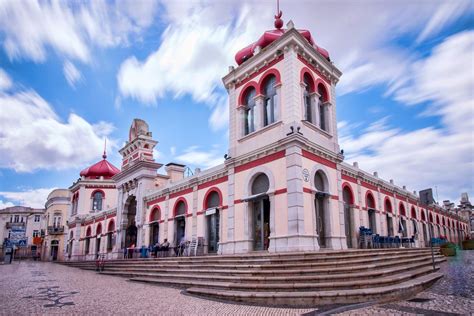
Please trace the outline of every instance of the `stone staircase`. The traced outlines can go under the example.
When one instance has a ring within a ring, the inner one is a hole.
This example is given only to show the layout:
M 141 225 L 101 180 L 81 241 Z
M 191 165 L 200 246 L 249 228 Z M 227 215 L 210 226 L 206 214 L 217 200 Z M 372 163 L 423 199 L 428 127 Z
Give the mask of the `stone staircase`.
M 431 252 L 429 248 L 411 248 L 409 249 L 385 249 L 330 251 L 270 254 L 266 253 L 256 253 L 241 255 L 119 260 L 110 260 L 105 263 L 105 269 L 102 274 L 114 275 L 128 278 L 132 281 L 168 286 L 184 288 L 187 293 L 207 297 L 250 303 L 283 306 L 310 306 L 327 304 L 356 303 L 371 301 L 389 301 L 411 296 L 428 287 L 442 276 L 437 267 L 433 270 Z M 95 271 L 95 262 L 66 262 L 65 265 Z M 436 266 L 445 260 L 436 248 L 435 253 Z

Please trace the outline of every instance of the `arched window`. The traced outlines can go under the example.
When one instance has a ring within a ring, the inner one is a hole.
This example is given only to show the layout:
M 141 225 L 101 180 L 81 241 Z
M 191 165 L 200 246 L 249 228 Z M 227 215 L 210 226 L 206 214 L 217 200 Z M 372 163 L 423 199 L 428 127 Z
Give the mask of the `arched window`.
M 264 92 L 264 126 L 274 123 L 276 120 L 276 115 L 278 106 L 277 102 L 276 83 L 276 77 L 273 75 L 271 75 L 267 78 L 266 78 L 263 90 Z
M 423 209 L 421 212 L 421 217 L 422 221 L 426 221 L 426 217 L 425 212 Z
M 186 213 L 186 206 L 185 202 L 181 200 L 181 201 L 178 202 L 175 208 L 175 216 L 179 216 L 187 214 Z
M 220 197 L 218 192 L 216 191 L 211 191 L 207 197 L 206 203 L 206 207 L 207 209 L 216 208 L 220 205 Z
M 367 209 L 370 209 L 375 210 L 376 206 L 375 208 L 375 201 L 373 196 L 372 193 L 369 192 L 367 195 L 366 200 Z
M 313 104 L 311 95 L 314 91 L 314 84 L 313 80 L 309 74 L 305 73 L 303 77 L 304 89 L 304 102 L 305 116 L 305 120 L 313 124 L 315 124 L 315 117 L 314 119 L 315 112 L 313 108 Z
M 391 213 L 392 212 L 392 208 L 390 200 L 387 198 L 385 201 L 385 210 L 387 213 Z
M 115 229 L 115 225 L 114 220 L 112 220 L 108 223 L 107 234 L 107 250 L 108 252 L 112 251 L 114 243 L 114 238 L 113 234 Z
M 261 193 L 265 193 L 268 191 L 269 187 L 269 180 L 265 173 L 261 173 L 255 178 L 252 184 L 252 188 L 251 189 L 252 195 L 261 194 Z
M 153 208 L 150 214 L 150 216 L 149 221 L 152 222 L 156 222 L 160 220 L 160 214 L 159 209 L 160 208 L 156 207 L 154 208 Z
M 102 232 L 102 225 L 99 223 L 96 228 L 96 234 L 97 236 L 101 234 Z
M 314 180 L 315 187 L 318 192 L 325 192 L 324 180 L 323 175 L 320 170 L 317 172 L 316 172 Z
M 255 101 L 256 91 L 254 87 L 248 89 L 245 95 L 244 100 L 245 109 L 244 110 L 244 131 L 245 135 L 249 134 L 255 131 Z
M 417 216 L 416 211 L 414 207 L 412 207 L 411 210 L 411 217 L 415 219 L 417 219 Z
M 102 206 L 103 194 L 101 191 L 96 191 L 93 195 L 93 205 L 92 210 L 94 211 L 98 211 L 102 210 Z
M 399 208 L 399 215 L 402 216 L 406 216 L 406 213 L 404 204 L 400 203 Z
M 326 107 L 325 102 L 328 102 L 326 88 L 321 84 L 319 84 L 318 87 L 319 100 L 318 104 L 319 118 L 319 124 L 321 129 L 326 131 L 328 130 L 328 126 L 326 116 Z

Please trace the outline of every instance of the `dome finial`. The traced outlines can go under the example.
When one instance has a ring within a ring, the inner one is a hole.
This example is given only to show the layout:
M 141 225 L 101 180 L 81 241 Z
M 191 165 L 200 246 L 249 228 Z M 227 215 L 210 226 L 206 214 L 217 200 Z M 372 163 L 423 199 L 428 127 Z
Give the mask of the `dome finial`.
M 107 158 L 106 149 L 106 138 L 104 138 L 104 151 L 102 157 L 104 160 Z
M 276 13 L 275 18 L 274 25 L 276 29 L 281 29 L 283 26 L 283 20 L 281 19 L 282 13 L 282 12 L 279 8 L 279 0 L 277 0 L 277 15 Z

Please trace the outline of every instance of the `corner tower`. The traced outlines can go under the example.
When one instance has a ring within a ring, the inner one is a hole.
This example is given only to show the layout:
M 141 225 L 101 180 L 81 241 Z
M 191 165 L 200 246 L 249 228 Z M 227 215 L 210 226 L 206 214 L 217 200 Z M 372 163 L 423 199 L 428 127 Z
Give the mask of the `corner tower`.
M 290 20 L 286 29 L 282 28 L 281 12 L 275 19 L 275 29 L 267 31 L 255 42 L 239 51 L 235 57 L 238 67 L 230 67 L 230 72 L 222 79 L 228 91 L 230 120 L 229 125 L 229 156 L 236 157 L 247 154 L 262 147 L 262 145 L 278 141 L 286 137 L 288 133 L 297 132 L 322 149 L 333 155 L 337 155 L 339 151 L 336 122 L 335 86 L 342 73 L 332 63 L 326 50 L 316 45 L 309 30 L 297 30 Z

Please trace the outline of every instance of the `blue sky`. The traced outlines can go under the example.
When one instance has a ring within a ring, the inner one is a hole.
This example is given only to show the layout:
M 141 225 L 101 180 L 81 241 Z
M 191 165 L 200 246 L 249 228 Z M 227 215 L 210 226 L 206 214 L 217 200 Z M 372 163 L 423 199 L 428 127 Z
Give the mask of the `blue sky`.
M 41 206 L 51 188 L 70 186 L 82 169 L 99 160 L 103 149 L 103 140 L 107 137 L 109 160 L 119 167 L 121 160 L 117 151 L 126 139 L 132 119 L 136 117 L 146 119 L 157 141 L 157 161 L 164 163 L 173 161 L 204 168 L 218 164 L 227 150 L 227 99 L 221 81 L 238 50 L 256 40 L 264 31 L 273 27 L 274 1 L 152 1 L 37 2 L 0 1 L 0 161 L 0 208 L 16 204 Z M 414 190 L 437 186 L 439 199 L 458 199 L 461 192 L 474 193 L 474 118 L 473 107 L 474 68 L 472 57 L 474 51 L 473 6 L 472 1 L 297 1 L 281 0 L 284 21 L 291 19 L 298 28 L 310 29 L 317 44 L 328 49 L 335 64 L 344 72 L 337 88 L 337 113 L 340 142 L 348 162 L 358 161 L 361 168 Z

